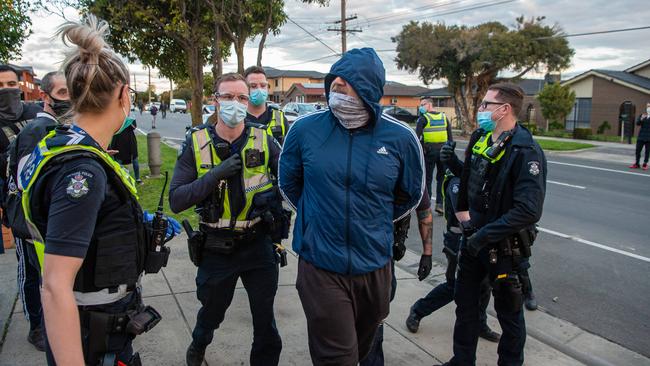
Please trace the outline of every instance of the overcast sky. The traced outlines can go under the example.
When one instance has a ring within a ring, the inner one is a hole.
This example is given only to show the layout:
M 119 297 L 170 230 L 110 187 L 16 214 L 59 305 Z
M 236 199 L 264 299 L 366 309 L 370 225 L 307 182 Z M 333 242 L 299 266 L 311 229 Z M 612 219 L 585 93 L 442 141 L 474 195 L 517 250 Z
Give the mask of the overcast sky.
M 498 21 L 512 27 L 517 16 L 546 16 L 546 22 L 559 25 L 569 34 L 646 26 L 650 25 L 650 9 L 646 1 L 636 0 L 519 0 L 508 2 L 501 0 L 491 1 L 479 0 L 347 0 L 347 15 L 359 17 L 348 23 L 348 27 L 363 30 L 348 36 L 348 49 L 359 47 L 372 47 L 378 50 L 387 72 L 387 79 L 413 85 L 423 85 L 417 76 L 397 69 L 394 60 L 396 54 L 390 37 L 397 35 L 405 24 L 412 20 L 464 25 L 474 25 L 489 21 Z M 571 67 L 563 72 L 563 78 L 594 68 L 621 70 L 650 58 L 650 29 L 636 31 L 569 38 L 570 44 L 576 51 Z M 332 55 L 332 51 L 289 21 L 282 28 L 279 36 L 269 36 L 263 58 L 263 65 L 282 69 L 328 71 L 330 66 L 337 58 L 331 57 L 316 61 L 308 61 Z M 22 59 L 13 63 L 23 66 L 33 66 L 38 77 L 59 67 L 63 56 L 64 47 L 59 39 L 52 39 L 55 29 L 64 20 L 56 15 L 37 14 L 32 16 L 33 33 L 23 44 Z M 335 32 L 327 32 L 326 29 L 339 26 L 330 23 L 340 18 L 340 0 L 330 0 L 330 6 L 325 8 L 301 3 L 297 0 L 286 0 L 286 11 L 290 18 L 337 51 L 341 49 L 341 36 Z M 129 64 L 130 71 L 136 75 L 137 90 L 146 89 L 147 71 L 141 64 Z M 256 60 L 258 39 L 248 43 L 245 52 L 245 66 L 252 65 Z M 158 92 L 169 90 L 169 81 L 158 77 L 156 69 L 151 71 L 152 81 Z M 225 63 L 225 71 L 236 71 L 236 60 L 234 56 Z M 73 9 L 68 9 L 66 16 L 70 18 L 78 18 Z M 429 87 L 441 86 L 445 81 L 441 81 Z M 541 77 L 541 74 L 529 74 L 528 77 Z

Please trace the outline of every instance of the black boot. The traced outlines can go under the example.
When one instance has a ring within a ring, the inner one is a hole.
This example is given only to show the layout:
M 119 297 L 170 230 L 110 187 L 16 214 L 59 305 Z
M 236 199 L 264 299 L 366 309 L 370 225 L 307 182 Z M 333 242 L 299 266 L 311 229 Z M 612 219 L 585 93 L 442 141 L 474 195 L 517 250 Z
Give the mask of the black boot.
M 418 331 L 421 318 L 417 315 L 413 309 L 413 307 L 411 307 L 409 315 L 407 319 L 406 320 L 406 326 L 409 331 L 413 333 L 415 333 Z
M 196 345 L 193 341 L 188 348 L 186 355 L 186 360 L 187 366 L 201 366 L 204 360 L 205 347 L 200 347 Z
M 491 342 L 495 342 L 495 343 L 499 342 L 500 338 L 500 334 L 492 330 L 489 326 L 485 325 L 481 331 L 479 335 L 479 337 L 480 337 Z
M 526 309 L 527 309 L 531 311 L 537 310 L 538 306 L 534 293 L 533 293 L 531 289 L 529 292 L 524 295 L 524 302 Z
M 38 351 L 44 352 L 45 350 L 45 343 L 44 330 L 41 326 L 37 328 L 29 331 L 28 338 L 27 337 L 28 342 L 32 344 Z

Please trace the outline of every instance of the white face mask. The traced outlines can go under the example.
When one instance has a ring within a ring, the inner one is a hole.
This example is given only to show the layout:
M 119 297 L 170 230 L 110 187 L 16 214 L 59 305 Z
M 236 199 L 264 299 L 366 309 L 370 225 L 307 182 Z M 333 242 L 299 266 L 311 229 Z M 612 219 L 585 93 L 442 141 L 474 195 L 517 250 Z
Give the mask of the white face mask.
M 340 93 L 330 92 L 329 99 L 329 106 L 331 111 L 337 118 L 342 126 L 347 129 L 353 129 L 361 127 L 368 123 L 370 116 L 363 103 L 360 99 Z
M 236 101 L 223 101 L 219 103 L 219 116 L 224 123 L 230 128 L 234 128 L 244 121 L 247 114 L 247 106 L 243 104 Z

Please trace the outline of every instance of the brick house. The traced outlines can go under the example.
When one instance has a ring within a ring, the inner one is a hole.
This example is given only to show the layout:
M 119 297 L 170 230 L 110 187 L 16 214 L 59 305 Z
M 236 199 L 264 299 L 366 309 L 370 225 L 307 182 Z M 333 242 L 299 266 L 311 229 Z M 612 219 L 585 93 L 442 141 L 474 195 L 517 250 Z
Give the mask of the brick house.
M 590 128 L 594 134 L 606 120 L 612 128 L 603 132 L 608 135 L 618 135 L 631 133 L 636 118 L 646 107 L 646 103 L 650 102 L 650 59 L 622 71 L 597 69 L 591 70 L 564 81 L 561 83 L 570 87 L 576 93 L 576 100 L 573 110 L 566 119 L 565 124 L 567 131 L 576 128 Z
M 287 92 L 285 98 L 285 102 L 312 103 L 320 103 L 327 104 L 326 101 L 325 94 L 324 83 L 294 83 Z
M 414 114 L 417 114 L 417 110 L 420 100 L 420 95 L 429 91 L 429 89 L 423 87 L 406 85 L 401 83 L 391 81 L 387 81 L 384 86 L 384 95 L 379 102 L 383 106 L 396 106 L 405 109 Z
M 324 83 L 324 79 L 326 74 L 315 71 L 283 70 L 276 69 L 271 67 L 264 67 L 269 84 L 269 100 L 276 103 L 284 104 L 288 102 L 287 95 L 291 88 L 295 84 L 315 84 Z
M 23 101 L 35 101 L 40 100 L 40 80 L 35 78 L 36 74 L 31 66 L 20 66 L 9 64 L 9 66 L 16 70 L 20 76 L 19 80 L 20 88 L 23 93 Z

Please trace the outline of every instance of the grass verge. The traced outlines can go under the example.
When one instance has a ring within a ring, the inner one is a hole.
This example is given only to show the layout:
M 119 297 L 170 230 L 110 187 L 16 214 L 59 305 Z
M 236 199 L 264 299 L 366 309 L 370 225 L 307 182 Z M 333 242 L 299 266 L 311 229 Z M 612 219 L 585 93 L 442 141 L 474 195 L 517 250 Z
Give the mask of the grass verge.
M 139 201 L 143 209 L 147 210 L 152 213 L 156 211 L 160 197 L 164 182 L 164 172 L 169 171 L 169 181 L 171 181 L 177 156 L 177 151 L 165 144 L 161 143 L 161 157 L 162 163 L 161 170 L 162 176 L 158 178 L 149 178 L 150 172 L 147 161 L 148 152 L 147 145 L 146 136 L 141 135 L 137 135 L 138 150 L 140 169 L 140 173 L 143 184 L 138 186 Z M 188 219 L 195 228 L 198 221 L 197 216 L 193 211 L 193 209 L 189 209 L 178 214 L 173 214 L 169 207 L 169 187 L 166 188 L 163 202 L 165 214 L 174 218 L 180 222 L 184 219 Z
M 555 151 L 571 151 L 583 149 L 587 148 L 596 147 L 592 144 L 578 142 L 568 141 L 559 141 L 553 140 L 540 139 L 536 140 L 543 150 Z

